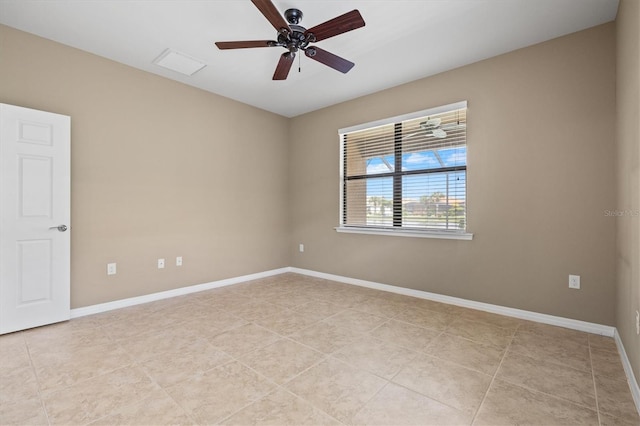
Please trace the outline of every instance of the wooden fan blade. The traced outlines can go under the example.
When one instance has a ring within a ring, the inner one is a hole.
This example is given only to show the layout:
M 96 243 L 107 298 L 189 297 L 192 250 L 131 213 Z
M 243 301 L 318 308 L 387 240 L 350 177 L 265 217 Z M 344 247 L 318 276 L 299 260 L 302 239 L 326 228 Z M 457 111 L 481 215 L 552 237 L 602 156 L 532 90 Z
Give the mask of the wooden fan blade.
M 285 29 L 291 33 L 291 29 L 283 17 L 272 2 L 269 0 L 251 0 L 252 2 L 279 33 L 283 29 Z
M 262 47 L 269 47 L 273 46 L 269 43 L 276 43 L 268 40 L 258 40 L 254 41 L 241 41 L 219 42 L 214 43 L 218 48 L 222 50 L 229 49 L 257 48 Z
M 286 80 L 286 79 L 294 61 L 295 57 L 295 53 L 291 52 L 284 52 L 281 56 L 273 77 L 273 80 Z
M 354 10 L 306 30 L 305 35 L 312 33 L 315 37 L 315 41 L 320 41 L 346 32 L 365 26 L 365 23 L 361 15 L 358 10 Z
M 347 73 L 349 71 L 353 68 L 355 64 L 347 60 L 329 52 L 314 46 L 309 48 L 305 52 L 306 56 L 310 58 L 326 65 L 334 69 L 343 73 Z

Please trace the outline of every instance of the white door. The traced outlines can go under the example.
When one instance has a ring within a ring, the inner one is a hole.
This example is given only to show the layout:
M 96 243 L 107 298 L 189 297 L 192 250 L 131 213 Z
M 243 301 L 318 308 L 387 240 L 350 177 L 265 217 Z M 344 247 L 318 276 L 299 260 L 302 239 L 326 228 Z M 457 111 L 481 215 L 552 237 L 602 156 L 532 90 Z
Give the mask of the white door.
M 61 115 L 4 104 L 0 104 L 0 320 L 0 334 L 6 333 L 70 319 L 70 117 Z

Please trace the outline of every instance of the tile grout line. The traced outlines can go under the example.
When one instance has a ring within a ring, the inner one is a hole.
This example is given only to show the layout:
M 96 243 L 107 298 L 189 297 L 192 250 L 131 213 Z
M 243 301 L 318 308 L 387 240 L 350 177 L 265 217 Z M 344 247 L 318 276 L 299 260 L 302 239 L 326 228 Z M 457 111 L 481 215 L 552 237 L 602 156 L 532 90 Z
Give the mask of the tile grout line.
M 196 420 L 196 419 L 189 410 L 188 410 L 181 404 L 173 398 L 169 392 L 165 388 L 161 386 L 162 391 L 179 407 L 181 408 L 188 418 L 192 421 L 194 425 L 198 425 L 199 424 Z
M 399 383 L 394 380 L 406 366 L 405 365 L 397 372 L 388 381 L 396 386 L 398 386 L 415 393 L 428 399 L 448 407 L 459 412 L 464 413 L 462 410 L 450 404 L 450 403 L 441 401 L 430 396 L 426 395 L 419 391 L 408 387 L 403 384 Z M 417 356 L 421 355 L 429 357 L 434 359 L 441 360 L 441 358 L 435 356 L 421 351 L 415 351 Z M 477 371 L 470 368 L 454 362 L 453 361 L 443 360 L 468 370 Z M 435 340 L 446 333 L 446 331 L 441 331 L 439 335 L 433 338 L 431 342 L 426 346 L 428 347 L 432 345 Z M 395 346 L 406 350 L 408 349 L 398 346 Z M 478 372 L 482 374 L 486 374 L 487 373 Z
M 145 369 L 141 367 L 141 368 L 145 374 L 178 406 L 182 409 L 189 419 L 196 425 L 201 424 L 197 420 L 193 415 L 191 411 L 178 402 L 168 391 L 169 388 L 176 386 L 184 382 L 192 380 L 192 377 L 188 377 L 171 384 L 167 386 L 164 386 L 158 383 L 147 373 Z M 227 365 L 235 361 L 240 362 L 228 354 L 230 360 L 214 367 L 206 370 L 202 371 L 202 374 L 212 371 L 216 369 Z M 227 352 L 220 351 L 225 354 Z
M 345 424 L 311 402 L 284 386 L 289 383 L 290 383 L 313 368 L 328 360 L 330 358 L 336 361 L 373 375 L 385 381 L 385 385 L 363 404 L 357 412 L 358 412 L 376 395 L 391 382 L 387 379 L 365 370 L 353 366 L 349 363 L 331 356 L 342 348 L 337 349 L 330 353 L 325 353 L 296 340 L 288 336 L 284 336 L 274 331 L 274 333 L 289 341 L 293 342 L 322 355 L 320 359 L 298 373 L 281 384 L 274 382 L 239 359 L 233 356 L 234 360 L 235 360 L 256 373 L 277 384 L 277 388 L 281 388 L 318 410 L 341 423 L 341 424 Z M 252 402 L 234 413 L 233 415 L 264 397 L 263 395 L 262 397 Z M 370 331 L 361 333 L 360 337 L 368 335 L 372 331 L 379 327 L 379 326 Z M 326 318 L 330 318 L 350 308 L 344 308 L 339 312 Z M 314 322 L 316 323 L 304 328 L 308 328 L 323 321 L 325 319 Z M 252 353 L 262 348 L 259 348 L 246 353 Z M 273 391 L 267 394 L 267 395 L 275 392 L 275 388 Z M 227 416 L 224 420 L 225 420 L 232 416 Z M 386 320 L 383 324 L 387 322 Z
M 187 410 L 180 404 L 169 394 L 165 388 L 158 384 L 165 395 L 179 407 L 182 409 L 185 414 L 194 424 L 199 424 L 196 420 L 188 410 Z
M 579 402 L 569 399 L 565 397 L 546 392 L 529 386 L 525 384 L 517 383 L 511 381 L 507 379 L 499 379 L 508 384 L 528 391 L 534 393 L 546 396 L 553 399 L 595 412 L 597 411 L 592 407 L 583 402 Z M 531 356 L 514 351 L 513 354 L 533 359 L 534 360 L 542 362 L 552 363 L 548 361 L 539 359 Z M 585 370 L 580 370 L 569 366 L 565 366 L 565 368 L 571 369 L 585 373 L 590 373 Z M 559 364 L 554 364 L 557 366 Z
M 106 330 L 103 330 L 104 334 L 112 341 L 112 344 L 117 345 L 126 355 L 130 361 L 128 364 L 78 382 L 76 383 L 83 383 L 96 378 L 101 377 L 119 370 L 131 367 L 135 368 L 143 373 L 150 381 L 154 385 L 163 392 L 179 406 L 180 406 L 188 417 L 192 420 L 194 420 L 188 411 L 174 400 L 168 393 L 165 388 L 158 383 L 154 378 L 150 376 L 146 369 L 142 365 L 141 363 L 147 360 L 140 360 L 132 354 L 126 348 L 121 345 L 119 340 L 114 338 L 107 333 Z M 92 420 L 85 424 L 89 424 L 105 418 L 113 414 L 118 409 L 115 409 L 108 412 L 103 416 Z M 125 404 L 124 407 L 128 407 L 150 398 L 148 395 L 138 400 L 133 401 L 129 404 Z M 125 339 L 130 339 L 136 336 L 129 336 Z M 63 388 L 67 389 L 75 384 Z M 147 359 L 152 359 L 152 357 Z
M 355 368 L 350 364 L 344 361 L 336 358 L 331 355 L 333 354 L 325 354 L 324 358 L 300 373 L 293 378 L 287 381 L 285 384 L 290 383 L 296 378 L 300 376 L 323 362 L 327 361 L 330 357 L 333 360 L 346 365 L 349 367 Z M 374 395 L 365 402 L 351 418 L 351 419 L 376 395 L 391 382 L 387 379 L 382 378 L 374 374 L 362 369 L 356 368 L 356 370 L 364 371 L 365 372 L 383 380 L 386 382 Z M 326 412 L 322 409 L 317 406 L 300 395 L 287 388 L 283 385 L 280 386 L 290 393 L 294 395 L 302 400 L 306 402 L 313 407 L 318 409 L 322 412 L 327 414 L 330 418 L 335 418 L 334 416 Z M 338 419 L 335 419 L 340 423 L 345 425 L 351 423 L 345 423 Z
M 162 389 L 146 372 L 142 367 L 140 367 L 137 361 L 132 359 L 133 362 L 129 364 L 120 367 L 89 378 L 75 383 L 64 388 L 60 390 L 65 390 L 70 388 L 78 384 L 85 383 L 96 378 L 105 376 L 114 372 L 117 371 L 132 367 L 140 369 L 145 376 L 154 384 L 155 384 Z M 84 425 L 88 425 L 101 419 L 107 417 L 112 414 L 116 410 L 111 410 L 104 415 L 95 419 L 92 419 L 88 422 L 84 423 Z M 127 407 L 144 400 L 149 396 L 133 401 L 129 404 L 125 404 L 124 407 Z M 57 390 L 54 392 L 58 392 L 59 390 Z
M 453 406 L 446 402 L 441 401 L 430 396 L 426 395 L 419 391 L 408 387 L 395 381 L 394 380 L 407 365 L 403 365 L 392 377 L 388 379 L 363 369 L 360 369 L 374 375 L 388 382 L 376 394 L 376 395 L 390 384 L 397 386 L 402 388 L 455 410 L 460 412 L 464 412 L 458 408 Z M 414 350 L 372 337 L 373 339 L 402 350 L 414 352 L 416 357 L 421 355 L 440 360 L 440 358 L 419 350 Z M 427 344 L 428 348 L 441 336 L 446 333 L 444 329 Z M 443 360 L 458 366 L 473 371 L 477 371 L 470 368 L 451 361 Z M 366 404 L 373 399 L 373 397 L 368 400 L 358 412 L 359 413 Z M 376 329 L 390 321 L 390 320 L 375 328 Z M 352 367 L 359 369 L 356 365 Z M 485 375 L 487 373 L 478 372 Z M 345 361 L 339 360 L 341 361 L 347 363 Z M 414 325 L 409 323 L 407 324 Z
M 550 393 L 524 384 L 511 381 L 507 379 L 499 379 L 508 384 L 527 390 L 534 393 L 543 395 L 548 397 L 586 409 L 597 412 L 597 408 L 595 409 L 584 402 L 580 402 L 566 398 L 566 397 Z M 540 362 L 554 365 L 555 366 L 588 374 L 593 372 L 591 371 L 583 370 L 572 366 L 555 363 L 546 359 L 543 359 L 527 354 L 511 350 L 513 354 L 534 360 Z
M 428 353 L 425 351 L 435 345 L 435 341 L 445 334 L 446 326 L 444 330 L 440 330 L 438 335 L 437 335 L 432 339 L 429 342 L 423 350 L 415 351 L 419 354 L 422 354 L 433 358 L 440 359 L 440 358 L 434 355 Z M 454 363 L 454 364 L 459 365 L 461 364 Z M 437 331 L 439 330 L 435 330 L 433 331 Z M 474 369 L 468 368 L 472 370 Z M 393 376 L 395 377 L 397 374 Z M 447 361 L 449 360 L 444 360 Z M 453 361 L 448 361 L 451 362 Z M 467 368 L 469 367 L 464 367 Z
M 36 382 L 38 390 L 38 397 L 40 404 L 42 408 L 48 425 L 51 426 L 51 421 L 42 395 L 42 391 L 39 376 L 38 376 L 29 346 L 24 336 L 24 333 L 20 332 L 21 337 L 29 359 L 29 363 L 33 374 L 36 379 Z
M 287 383 L 295 379 L 295 378 L 319 364 L 328 358 L 330 354 L 326 354 L 314 348 L 313 348 L 286 336 L 277 335 L 281 337 L 279 339 L 266 345 L 244 353 L 240 355 L 243 356 L 254 353 L 260 350 L 270 346 L 276 343 L 281 340 L 287 340 L 300 345 L 321 355 L 321 359 L 313 363 L 308 367 L 304 369 L 286 381 Z M 254 369 L 247 364 L 238 357 L 228 354 L 230 356 L 236 361 L 244 365 L 248 368 L 262 376 L 266 377 L 267 379 L 271 380 L 263 374 Z M 211 344 L 213 345 L 215 349 L 215 345 Z
M 596 412 L 598 420 L 598 425 L 602 426 L 602 422 L 599 405 L 597 387 L 595 381 L 595 373 L 593 365 L 593 360 L 591 348 L 591 343 L 588 339 L 589 358 L 589 362 L 590 362 L 592 382 L 594 391 L 594 395 L 596 406 Z
M 373 375 L 383 380 L 390 382 L 406 367 L 406 364 L 401 366 L 399 370 L 393 374 L 391 378 L 388 378 L 354 364 L 350 362 L 336 357 L 335 354 L 341 351 L 344 348 L 341 348 L 328 355 L 328 357 L 346 364 L 356 369 Z M 371 331 L 365 334 L 361 337 L 369 337 L 371 340 L 376 341 L 388 346 L 414 354 L 413 358 L 407 364 L 413 361 L 417 357 L 421 355 L 438 358 L 421 351 L 412 349 L 398 345 L 370 335 Z M 441 332 L 439 335 L 435 336 L 427 346 L 428 347 L 444 332 Z M 393 383 L 401 386 L 400 384 L 393 382 Z M 420 392 L 414 391 L 422 395 Z M 467 368 L 467 367 L 461 366 Z
M 520 326 L 517 326 L 509 342 L 510 343 L 506 346 L 503 354 L 499 364 L 494 373 L 491 381 L 482 399 L 471 420 L 470 425 L 474 424 L 481 409 L 494 383 L 502 365 L 509 351 L 511 345 Z
M 311 407 L 321 412 L 332 419 L 336 420 L 339 423 L 344 425 L 344 423 L 336 419 L 332 416 L 321 409 L 317 407 L 309 401 L 294 393 L 282 385 L 278 384 L 267 378 L 270 381 L 276 384 L 276 387 L 265 394 L 243 406 L 229 415 L 219 420 L 216 424 L 220 424 L 234 416 L 240 412 L 253 405 L 265 398 L 275 393 L 280 390 L 288 393 L 294 397 L 300 399 Z M 248 368 L 254 371 L 251 367 L 246 366 L 246 364 L 242 364 Z M 235 360 L 239 362 L 241 361 Z
M 420 390 L 413 389 L 401 383 L 394 381 L 394 380 L 406 366 L 405 366 L 397 372 L 391 379 L 388 379 L 389 382 L 397 386 L 401 387 L 417 394 L 428 399 L 453 409 L 459 412 L 464 413 L 464 411 L 459 408 L 454 406 L 447 402 L 442 401 L 431 396 L 425 394 L 419 391 Z M 422 355 L 435 360 L 442 361 L 446 362 L 460 368 L 478 373 L 484 375 L 489 376 L 489 374 L 479 371 L 473 369 L 467 366 L 462 365 L 457 363 L 453 361 L 445 360 L 436 356 L 422 352 L 418 351 L 416 352 L 420 355 Z M 446 332 L 442 331 L 440 335 L 433 340 Z
M 358 409 L 350 418 L 350 425 L 353 425 L 353 419 L 365 408 L 367 404 L 371 401 L 386 388 L 391 384 L 391 380 L 385 379 L 386 383 L 377 391 L 361 405 Z
M 336 420 L 336 421 L 342 425 L 346 425 L 346 424 L 321 408 L 317 406 L 312 402 L 306 399 L 282 385 L 278 386 L 283 389 L 283 390 L 297 398 L 298 398 L 313 408 L 319 411 L 332 419 Z M 291 381 L 287 382 L 288 383 Z
M 441 401 L 430 396 L 424 394 L 414 389 L 408 387 L 400 383 L 393 381 L 393 378 L 388 380 L 389 383 L 402 388 L 409 391 L 417 394 L 422 397 L 426 398 L 439 404 L 443 405 L 461 413 L 464 413 L 464 411 L 454 406 L 449 403 Z M 398 371 L 394 377 L 400 373 Z
M 239 363 L 261 377 L 263 377 L 268 381 L 276 385 L 275 388 L 256 399 L 250 402 L 228 416 L 220 420 L 220 422 L 224 421 L 258 401 L 275 392 L 279 389 L 283 389 L 313 407 L 328 415 L 325 411 L 317 407 L 309 401 L 301 396 L 292 392 L 283 385 L 291 382 L 301 375 L 323 362 L 329 357 L 325 354 L 287 337 L 279 335 L 284 339 L 300 344 L 321 354 L 323 357 L 286 381 L 282 384 L 280 384 L 254 369 L 235 356 L 228 354 L 233 359 L 229 363 L 234 361 Z M 262 348 L 259 348 L 242 355 L 254 352 Z
M 260 396 L 254 400 L 249 401 L 248 403 L 240 407 L 240 408 L 226 416 L 217 420 L 215 424 L 218 425 L 229 419 L 235 415 L 261 400 L 275 393 L 280 387 L 277 383 L 273 382 L 277 385 L 265 394 Z M 257 372 L 244 364 L 242 365 L 248 368 L 257 373 Z M 272 382 L 268 377 L 267 379 Z M 239 362 L 241 361 L 235 360 Z M 265 377 L 267 376 L 262 376 Z
M 283 386 L 280 386 L 281 389 L 293 396 L 303 401 L 313 408 L 316 409 L 330 418 L 333 419 L 342 425 L 345 425 L 345 423 L 336 418 L 322 409 L 314 405 L 314 404 L 298 395 L 294 393 L 290 390 Z
M 114 341 L 108 344 L 116 344 L 123 350 L 131 362 L 102 372 L 99 374 L 93 375 L 69 384 L 64 385 L 60 387 L 55 388 L 45 389 L 45 393 L 46 392 L 56 393 L 70 388 L 79 384 L 85 383 L 89 381 L 94 379 L 137 364 L 137 361 L 127 353 L 125 349 L 120 346 L 119 343 Z M 88 347 L 102 346 L 107 344 L 103 344 L 99 345 L 92 345 Z

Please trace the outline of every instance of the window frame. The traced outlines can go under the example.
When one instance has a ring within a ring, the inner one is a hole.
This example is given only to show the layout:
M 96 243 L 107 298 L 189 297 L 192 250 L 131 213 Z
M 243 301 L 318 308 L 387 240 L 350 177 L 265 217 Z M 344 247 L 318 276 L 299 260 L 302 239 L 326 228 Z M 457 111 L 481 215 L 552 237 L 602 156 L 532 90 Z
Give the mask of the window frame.
M 403 228 L 401 224 L 402 214 L 402 186 L 401 181 L 404 176 L 421 175 L 461 171 L 460 166 L 444 167 L 426 170 L 403 170 L 373 175 L 358 175 L 347 178 L 345 174 L 347 167 L 345 155 L 345 138 L 346 134 L 376 127 L 394 124 L 394 141 L 401 137 L 402 122 L 423 117 L 449 112 L 453 110 L 467 108 L 467 101 L 462 101 L 437 107 L 345 128 L 339 130 L 340 161 L 339 218 L 339 225 L 334 228 L 337 232 L 345 233 L 366 234 L 393 236 L 465 240 L 471 240 L 474 235 L 467 230 L 446 230 L 411 228 Z M 357 225 L 351 225 L 345 224 L 346 214 L 345 186 L 349 180 L 376 178 L 390 177 L 394 180 L 392 207 L 394 212 L 392 216 L 393 226 Z M 402 150 L 394 144 L 394 164 L 401 164 Z M 465 179 L 467 179 L 467 163 L 464 167 Z M 465 203 L 468 208 L 468 198 L 465 190 Z

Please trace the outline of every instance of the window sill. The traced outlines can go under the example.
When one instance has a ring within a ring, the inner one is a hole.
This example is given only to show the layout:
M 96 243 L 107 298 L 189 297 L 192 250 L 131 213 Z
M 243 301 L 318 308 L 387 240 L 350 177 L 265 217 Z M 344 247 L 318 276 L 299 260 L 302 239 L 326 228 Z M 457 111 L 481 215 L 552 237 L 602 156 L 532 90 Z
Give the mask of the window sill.
M 404 237 L 425 238 L 445 239 L 462 240 L 473 240 L 473 234 L 465 232 L 446 232 L 428 231 L 402 230 L 396 230 L 375 228 L 353 227 L 346 227 L 340 226 L 334 228 L 337 232 L 342 233 L 368 234 L 373 235 L 396 236 Z

